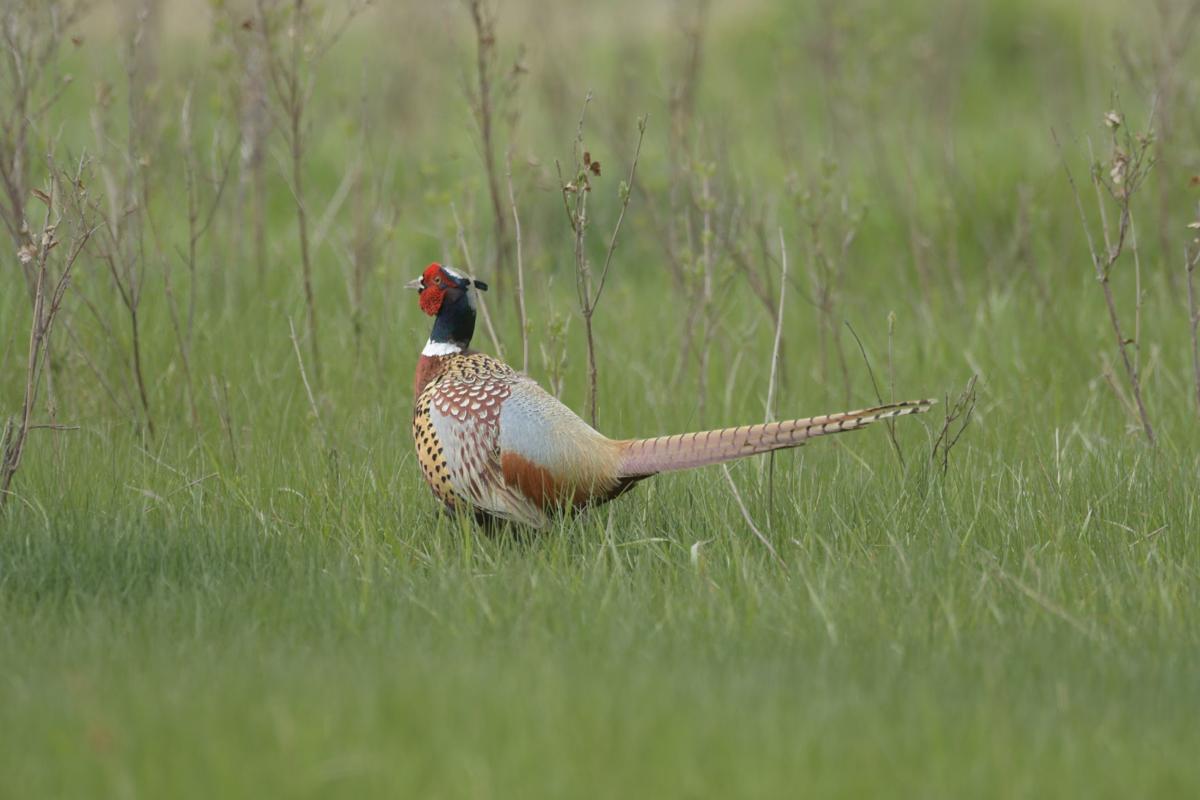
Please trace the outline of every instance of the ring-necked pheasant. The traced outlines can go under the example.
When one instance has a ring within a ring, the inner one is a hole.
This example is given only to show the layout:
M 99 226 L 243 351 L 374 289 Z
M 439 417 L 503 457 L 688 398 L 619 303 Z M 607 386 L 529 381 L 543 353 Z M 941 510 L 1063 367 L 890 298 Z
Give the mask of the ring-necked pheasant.
M 471 510 L 481 522 L 497 517 L 542 528 L 559 509 L 597 504 L 613 499 L 639 481 L 661 472 L 704 466 L 803 444 L 812 437 L 857 429 L 877 420 L 924 412 L 934 401 L 924 400 L 889 404 L 868 409 L 808 418 L 647 439 L 617 440 L 606 438 L 532 380 L 497 359 L 469 349 L 476 321 L 475 292 L 487 286 L 435 262 L 405 287 L 418 290 L 420 308 L 435 319 L 432 332 L 418 362 L 415 375 L 413 432 L 420 466 L 431 489 L 449 510 Z

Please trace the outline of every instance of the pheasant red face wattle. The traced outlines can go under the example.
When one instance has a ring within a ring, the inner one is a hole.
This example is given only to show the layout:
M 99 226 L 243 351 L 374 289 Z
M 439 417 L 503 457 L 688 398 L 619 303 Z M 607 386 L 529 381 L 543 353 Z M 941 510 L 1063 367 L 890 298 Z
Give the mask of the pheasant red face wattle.
M 420 307 L 428 316 L 436 316 L 440 310 L 445 297 L 445 292 L 449 285 L 449 276 L 443 277 L 445 274 L 440 264 L 431 263 L 424 271 L 420 280 L 420 288 L 418 298 Z

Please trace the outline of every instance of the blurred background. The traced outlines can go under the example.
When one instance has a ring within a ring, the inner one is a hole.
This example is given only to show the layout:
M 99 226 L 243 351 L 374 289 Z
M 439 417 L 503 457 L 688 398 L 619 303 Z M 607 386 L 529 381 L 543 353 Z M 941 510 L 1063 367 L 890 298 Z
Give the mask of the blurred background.
M 607 387 L 635 398 L 662 385 L 695 393 L 685 404 L 698 424 L 712 423 L 711 383 L 742 354 L 762 363 L 773 333 L 780 271 L 779 233 L 791 244 L 794 311 L 787 322 L 785 386 L 812 400 L 845 402 L 866 390 L 846 320 L 879 347 L 891 311 L 896 340 L 962 339 L 972 320 L 1010 304 L 1011 335 L 1070 338 L 1046 353 L 1077 386 L 1107 372 L 1103 306 L 1063 166 L 1072 166 L 1098 226 L 1089 170 L 1110 171 L 1118 144 L 1103 118 L 1110 111 L 1125 121 L 1117 136 L 1153 132 L 1154 163 L 1135 205 L 1144 298 L 1157 297 L 1138 347 L 1148 353 L 1171 341 L 1163 374 L 1187 375 L 1183 253 L 1197 197 L 1191 3 L 1160 1 L 1135 12 L 1120 2 L 789 3 L 745 2 L 423 4 L 162 2 L 7 4 L 8 33 L 37 68 L 10 68 L 9 160 L 17 199 L 46 182 L 48 152 L 58 168 L 80 170 L 91 221 L 106 223 L 82 254 L 65 304 L 56 366 L 71 413 L 151 427 L 155 418 L 213 418 L 207 378 L 290 352 L 287 318 L 311 353 L 318 401 L 335 405 L 338 383 L 406 375 L 425 323 L 398 287 L 433 259 L 455 264 L 494 282 L 491 347 L 520 342 L 510 176 L 522 224 L 531 372 L 580 403 L 580 382 L 566 379 L 584 345 L 576 277 L 581 267 L 599 274 L 624 197 L 630 202 L 612 263 L 609 298 L 594 315 L 605 371 L 649 370 L 641 383 Z M 603 166 L 588 190 L 588 228 L 580 262 L 562 187 L 578 176 L 584 151 Z M 21 272 L 11 268 L 3 311 L 11 355 L 22 338 Z M 1020 352 L 974 353 L 961 372 L 1012 371 Z M 1067 332 L 1057 318 L 1064 304 L 1085 303 L 1095 328 Z M 668 363 L 638 368 L 627 356 L 650 346 Z M 646 124 L 636 178 L 625 195 L 641 120 Z M 1132 292 L 1133 268 L 1112 271 L 1121 298 Z M 5 402 L 18 405 L 21 381 L 9 381 Z M 639 319 L 638 340 L 622 338 L 631 316 Z M 252 330 L 255 348 L 229 351 Z M 24 213 L 24 202 L 9 201 L 8 219 Z

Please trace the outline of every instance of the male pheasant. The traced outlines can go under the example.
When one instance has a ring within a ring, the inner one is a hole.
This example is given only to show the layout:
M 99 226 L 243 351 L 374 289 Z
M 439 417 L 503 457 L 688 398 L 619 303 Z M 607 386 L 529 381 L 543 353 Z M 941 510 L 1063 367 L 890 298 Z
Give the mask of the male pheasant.
M 811 437 L 857 429 L 877 420 L 924 412 L 934 401 L 924 400 L 888 404 L 868 409 L 801 419 L 647 439 L 617 440 L 606 438 L 532 380 L 497 359 L 469 349 L 476 321 L 476 291 L 488 287 L 436 262 L 406 287 L 418 290 L 420 308 L 435 319 L 432 332 L 418 362 L 415 375 L 413 431 L 420 467 L 435 496 L 450 510 L 470 511 L 482 522 L 501 519 L 544 528 L 557 511 L 571 507 L 578 509 L 612 500 L 639 481 L 661 472 L 698 467 L 804 444 Z

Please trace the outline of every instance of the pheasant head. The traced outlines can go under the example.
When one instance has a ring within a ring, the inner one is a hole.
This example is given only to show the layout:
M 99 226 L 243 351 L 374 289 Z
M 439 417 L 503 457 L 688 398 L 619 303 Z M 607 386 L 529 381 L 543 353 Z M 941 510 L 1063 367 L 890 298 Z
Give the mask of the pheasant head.
M 475 291 L 486 291 L 487 283 L 469 278 L 449 267 L 436 263 L 431 263 L 418 278 L 406 284 L 406 288 L 418 290 L 419 306 L 427 314 L 435 318 L 434 327 L 423 355 L 445 355 L 466 350 L 474 333 L 476 300 Z

